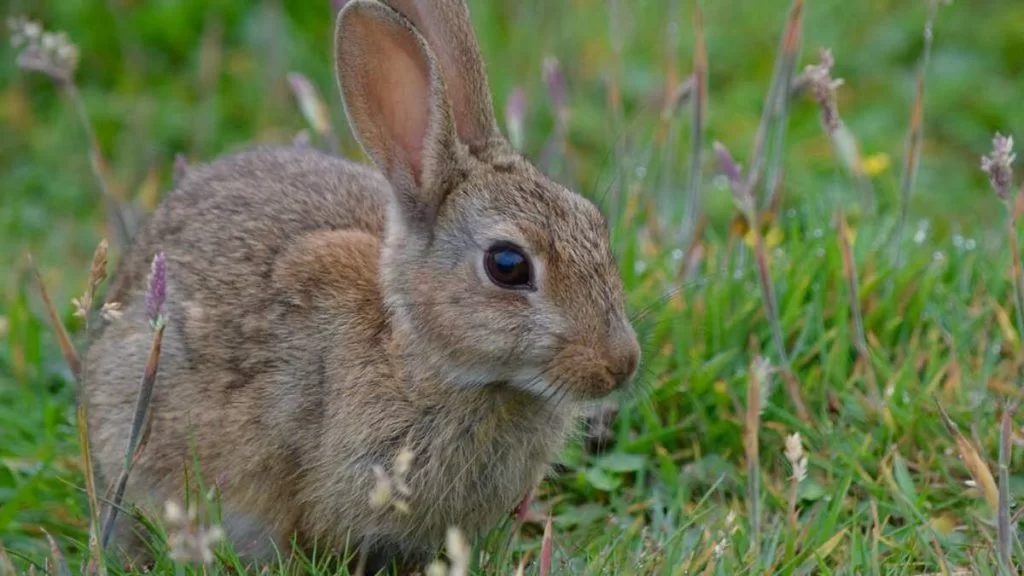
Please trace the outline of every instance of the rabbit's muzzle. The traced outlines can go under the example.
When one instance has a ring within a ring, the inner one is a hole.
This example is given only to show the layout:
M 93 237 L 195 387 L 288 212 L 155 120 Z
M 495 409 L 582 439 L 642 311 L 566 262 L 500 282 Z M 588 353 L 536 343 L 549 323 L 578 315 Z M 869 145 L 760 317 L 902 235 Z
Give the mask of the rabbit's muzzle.
M 581 400 L 599 399 L 617 390 L 627 387 L 632 381 L 637 371 L 640 359 L 640 347 L 631 330 L 619 337 L 612 338 L 602 347 L 571 344 L 565 347 L 552 361 L 549 382 L 557 388 L 566 389 L 569 394 Z

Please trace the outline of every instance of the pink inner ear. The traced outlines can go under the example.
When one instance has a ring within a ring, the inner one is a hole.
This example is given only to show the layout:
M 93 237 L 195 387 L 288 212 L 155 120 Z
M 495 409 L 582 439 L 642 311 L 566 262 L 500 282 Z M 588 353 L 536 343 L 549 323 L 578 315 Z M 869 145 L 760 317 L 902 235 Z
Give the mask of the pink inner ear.
M 429 129 L 430 117 L 430 71 L 418 45 L 408 34 L 389 29 L 386 39 L 381 36 L 372 48 L 380 51 L 382 67 L 367 70 L 367 87 L 378 127 L 388 133 L 383 135 L 385 143 L 390 140 L 398 149 L 390 152 L 399 156 L 388 163 L 393 170 L 406 163 L 417 184 L 422 184 L 423 150 Z M 395 166 L 396 159 L 399 166 Z
M 351 14 L 343 42 L 347 51 L 339 60 L 343 75 L 355 81 L 346 93 L 355 126 L 368 150 L 383 172 L 390 177 L 399 177 L 406 171 L 418 186 L 422 183 L 424 154 L 431 121 L 431 63 L 414 36 L 399 24 L 362 14 Z

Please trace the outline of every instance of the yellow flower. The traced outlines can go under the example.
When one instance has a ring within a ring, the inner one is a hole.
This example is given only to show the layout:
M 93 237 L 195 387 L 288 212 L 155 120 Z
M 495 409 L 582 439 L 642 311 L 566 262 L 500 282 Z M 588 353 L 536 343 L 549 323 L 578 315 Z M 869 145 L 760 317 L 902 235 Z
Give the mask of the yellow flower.
M 766 249 L 771 249 L 781 244 L 783 237 L 783 231 L 777 226 L 771 226 L 763 236 L 763 242 Z M 744 235 L 744 242 L 748 247 L 753 248 L 754 244 L 753 229 L 748 229 Z
M 884 153 L 878 153 L 876 154 L 870 155 L 862 159 L 861 166 L 863 172 L 869 176 L 875 176 L 887 170 L 890 165 L 890 157 Z

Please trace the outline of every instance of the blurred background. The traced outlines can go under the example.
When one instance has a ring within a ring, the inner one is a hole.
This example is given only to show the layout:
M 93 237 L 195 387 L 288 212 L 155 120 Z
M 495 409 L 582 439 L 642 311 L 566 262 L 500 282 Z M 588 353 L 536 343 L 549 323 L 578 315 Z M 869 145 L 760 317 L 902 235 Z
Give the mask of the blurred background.
M 286 141 L 306 126 L 286 80 L 289 71 L 303 72 L 321 92 L 344 154 L 359 156 L 348 131 L 334 81 L 331 51 L 335 1 L 231 0 L 6 0 L 2 15 L 25 14 L 52 30 L 65 30 L 81 52 L 77 80 L 119 193 L 150 206 L 168 187 L 175 153 L 184 153 L 193 163 L 255 142 Z M 536 157 L 551 134 L 554 119 L 543 81 L 543 58 L 554 55 L 564 66 L 569 96 L 569 141 L 580 187 L 618 166 L 609 160 L 618 137 L 629 139 L 627 150 L 636 150 L 649 136 L 665 91 L 692 71 L 691 2 L 679 0 L 564 0 L 472 1 L 473 14 L 500 118 L 510 92 L 521 86 L 527 98 L 524 151 Z M 935 43 L 926 98 L 925 140 L 911 214 L 916 218 L 940 219 L 954 212 L 963 226 L 989 223 L 998 207 L 986 194 L 977 159 L 996 130 L 1018 132 L 1024 122 L 1018 108 L 1024 85 L 1024 3 L 1007 0 L 956 1 L 942 10 L 935 25 Z M 6 40 L 0 59 L 0 259 L 8 269 L 18 254 L 31 247 L 43 263 L 89 258 L 103 210 L 89 168 L 84 136 L 73 109 L 47 78 L 18 71 Z M 817 0 L 807 5 L 803 53 L 798 69 L 817 60 L 817 49 L 831 46 L 836 62 L 834 75 L 845 80 L 838 107 L 876 172 L 875 183 L 883 207 L 895 205 L 917 63 L 921 53 L 926 0 Z M 788 2 L 781 0 L 719 0 L 703 3 L 709 59 L 708 140 L 721 140 L 743 161 L 759 119 Z M 802 98 L 793 105 L 786 162 L 786 196 L 823 196 L 836 178 L 835 162 L 812 101 Z M 681 121 L 674 181 L 681 191 L 686 180 L 689 130 Z M 626 126 L 618 126 L 608 107 L 607 82 L 619 78 Z M 710 205 L 730 202 L 706 189 Z M 621 71 L 613 55 L 621 44 Z
M 290 71 L 306 75 L 326 103 L 340 153 L 363 159 L 348 130 L 332 73 L 332 34 L 337 1 L 231 0 L 3 0 L 0 16 L 25 15 L 51 30 L 64 30 L 80 52 L 76 81 L 109 168 L 114 194 L 148 210 L 171 185 L 175 154 L 196 163 L 258 142 L 288 142 L 308 126 L 288 81 Z M 0 512 L 0 534 L 19 534 L 19 527 L 81 525 L 84 501 L 63 484 L 62 473 L 77 466 L 77 433 L 70 423 L 74 392 L 50 332 L 35 310 L 24 254 L 31 250 L 69 326 L 77 326 L 67 302 L 81 292 L 92 251 L 106 230 L 101 195 L 91 171 L 88 142 L 74 107 L 49 78 L 19 70 L 6 34 L 0 52 L 0 343 Z M 565 165 L 553 161 L 546 167 L 590 195 L 622 171 L 635 176 L 641 193 L 683 197 L 688 172 L 689 112 L 685 106 L 669 128 L 676 152 L 648 154 L 666 95 L 693 70 L 692 2 L 680 0 L 471 0 L 471 10 L 503 128 L 508 97 L 518 89 L 526 97 L 521 146 L 530 158 L 544 158 L 557 121 L 544 71 L 545 59 L 561 63 L 568 100 Z M 1024 133 L 1024 1 L 958 0 L 938 12 L 925 104 L 922 162 L 910 208 L 910 226 L 939 238 L 982 233 L 1000 225 L 1001 210 L 978 166 L 994 132 Z M 807 6 L 803 48 L 797 71 L 816 61 L 819 48 L 831 48 L 836 61 L 833 75 L 846 81 L 839 91 L 839 110 L 861 147 L 882 214 L 895 214 L 917 67 L 923 45 L 927 0 L 811 0 Z M 714 227 L 725 227 L 732 214 L 731 196 L 713 174 L 709 142 L 722 141 L 745 163 L 759 120 L 789 2 L 782 0 L 711 0 L 702 2 L 709 68 L 704 199 Z M 853 195 L 848 178 L 838 166 L 813 101 L 803 96 L 793 101 L 785 157 L 785 201 L 827 205 L 832 194 Z

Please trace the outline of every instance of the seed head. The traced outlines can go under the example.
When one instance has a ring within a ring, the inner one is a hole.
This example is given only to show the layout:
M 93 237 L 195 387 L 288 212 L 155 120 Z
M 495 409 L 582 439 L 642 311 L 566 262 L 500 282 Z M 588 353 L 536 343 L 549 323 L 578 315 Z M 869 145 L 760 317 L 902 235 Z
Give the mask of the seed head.
M 448 529 L 446 536 L 446 550 L 452 562 L 450 569 L 450 576 L 467 576 L 469 572 L 471 550 L 468 542 L 464 534 L 458 527 L 453 526 Z
M 169 551 L 169 556 L 174 562 L 200 564 L 209 564 L 214 560 L 213 546 L 225 536 L 222 527 L 215 525 L 204 527 L 198 520 L 198 514 L 193 504 L 186 511 L 176 501 L 166 501 L 164 519 L 167 526 Z
M 835 62 L 830 49 L 824 48 L 819 53 L 819 64 L 809 65 L 804 69 L 804 79 L 810 87 L 813 95 L 821 110 L 822 120 L 829 132 L 833 133 L 839 129 L 841 122 L 835 96 L 835 91 L 843 83 L 842 79 L 832 79 L 831 72 Z
M 151 265 L 151 269 L 147 283 L 147 291 L 145 299 L 145 304 L 147 316 L 154 327 L 158 326 L 163 320 L 161 313 L 166 297 L 166 260 L 163 252 L 159 252 L 154 258 Z
M 734 201 L 739 209 L 745 216 L 750 217 L 754 209 L 754 199 L 750 190 L 743 181 L 742 167 L 738 164 L 724 144 L 716 141 L 713 145 L 719 172 L 727 178 L 733 195 Z
M 792 466 L 793 472 L 793 477 L 797 483 L 801 482 L 806 478 L 807 472 L 808 459 L 803 451 L 801 438 L 799 432 L 796 432 L 791 435 L 787 436 L 785 443 L 785 456 Z
M 117 302 L 108 302 L 103 305 L 100 313 L 102 318 L 109 322 L 119 320 L 123 315 L 121 304 Z
M 990 155 L 982 157 L 981 168 L 989 177 L 990 184 L 999 198 L 1005 202 L 1009 200 L 1009 191 L 1013 184 L 1013 175 L 1012 164 L 1016 158 L 1013 152 L 1013 136 L 1004 136 L 997 132 L 992 140 L 992 151 Z
M 20 50 L 15 61 L 21 69 L 42 73 L 60 82 L 70 82 L 78 65 L 79 57 L 78 48 L 63 31 L 51 32 L 47 31 L 38 23 L 19 16 L 7 18 L 7 23 L 10 33 L 10 41 L 13 48 Z

